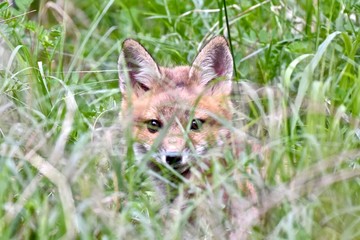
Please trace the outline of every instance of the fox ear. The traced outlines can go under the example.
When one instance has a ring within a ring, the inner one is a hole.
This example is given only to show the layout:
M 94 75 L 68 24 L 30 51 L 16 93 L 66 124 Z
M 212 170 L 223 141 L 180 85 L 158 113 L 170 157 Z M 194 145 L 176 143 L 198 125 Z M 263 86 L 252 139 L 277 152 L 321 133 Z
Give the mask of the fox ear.
M 205 87 L 211 91 L 211 94 L 217 93 L 222 94 L 230 94 L 231 90 L 231 81 L 233 73 L 233 61 L 231 53 L 226 39 L 222 36 L 218 36 L 211 39 L 200 51 L 194 61 L 191 67 L 189 75 L 191 80 L 197 81 L 199 85 Z
M 126 97 L 128 90 L 128 86 L 132 86 L 132 90 L 138 97 L 144 93 L 153 87 L 156 81 L 160 79 L 160 71 L 158 65 L 147 51 L 141 44 L 136 41 L 132 39 L 128 39 L 123 42 L 122 49 L 119 59 L 118 63 L 119 77 L 119 84 L 121 92 Z

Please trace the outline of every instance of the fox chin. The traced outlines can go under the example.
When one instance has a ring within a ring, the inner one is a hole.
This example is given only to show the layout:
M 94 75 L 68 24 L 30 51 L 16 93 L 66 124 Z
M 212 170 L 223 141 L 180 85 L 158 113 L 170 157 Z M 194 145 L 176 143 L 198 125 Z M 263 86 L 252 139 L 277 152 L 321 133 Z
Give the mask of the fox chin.
M 135 142 L 133 146 L 136 158 L 140 161 L 146 158 L 151 159 L 150 166 L 157 170 L 163 166 L 174 170 L 181 175 L 187 178 L 191 175 L 190 167 L 198 165 L 205 155 L 209 155 L 210 150 L 221 146 L 228 141 L 231 135 L 230 130 L 225 125 L 232 120 L 232 104 L 230 98 L 233 70 L 233 60 L 226 38 L 217 35 L 204 45 L 195 58 L 191 66 L 185 66 L 167 67 L 159 66 L 145 48 L 139 43 L 131 38 L 124 41 L 118 63 L 119 71 L 119 83 L 122 96 L 121 114 L 123 119 L 128 119 Z

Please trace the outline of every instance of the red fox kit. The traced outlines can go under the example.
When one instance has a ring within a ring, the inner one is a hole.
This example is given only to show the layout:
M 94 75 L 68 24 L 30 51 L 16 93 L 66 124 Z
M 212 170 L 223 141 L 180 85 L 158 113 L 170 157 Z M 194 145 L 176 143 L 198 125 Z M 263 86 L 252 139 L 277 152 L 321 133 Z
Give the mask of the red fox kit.
M 207 153 L 211 148 L 223 145 L 230 137 L 230 132 L 220 121 L 231 121 L 232 115 L 230 96 L 232 85 L 231 79 L 233 74 L 233 60 L 225 37 L 219 36 L 211 39 L 201 50 L 196 57 L 191 66 L 181 66 L 172 68 L 162 67 L 158 65 L 144 47 L 134 40 L 130 39 L 124 41 L 122 50 L 119 60 L 119 69 L 120 87 L 123 98 L 122 105 L 122 113 L 124 117 L 131 112 L 132 130 L 135 139 L 134 150 L 136 158 L 140 159 L 145 155 L 150 153 L 155 163 L 170 166 L 185 177 L 189 177 L 189 168 L 195 164 L 196 156 L 201 156 Z
M 165 166 L 173 169 L 185 178 L 195 180 L 198 172 L 190 170 L 192 166 L 199 166 L 198 160 L 203 160 L 207 167 L 210 150 L 218 148 L 222 150 L 225 145 L 236 145 L 235 150 L 236 156 L 244 146 L 237 141 L 232 141 L 234 135 L 224 123 L 232 121 L 232 104 L 230 97 L 232 86 L 233 60 L 225 37 L 218 36 L 211 39 L 199 52 L 191 66 L 181 66 L 172 68 L 162 67 L 158 65 L 144 47 L 134 40 L 130 39 L 124 41 L 122 50 L 119 60 L 119 69 L 120 87 L 123 98 L 121 111 L 123 118 L 131 121 L 131 130 L 135 140 L 133 147 L 137 159 L 141 160 L 150 158 L 153 162 L 149 165 L 157 170 L 161 170 L 158 166 Z M 200 203 L 200 218 L 209 211 L 217 217 L 208 219 L 213 220 L 212 227 L 217 228 L 222 221 L 217 206 L 221 209 L 226 204 L 225 215 L 228 209 L 235 227 L 230 234 L 225 226 L 223 238 L 239 239 L 243 231 L 242 227 L 244 217 L 238 206 L 244 202 L 236 201 L 229 203 L 229 196 L 224 188 L 218 188 L 220 198 L 214 197 L 208 204 Z M 176 196 L 171 196 L 171 192 L 163 190 L 170 190 L 164 182 L 157 180 L 156 185 L 171 202 Z M 247 190 L 256 198 L 253 186 L 245 182 Z M 201 175 L 207 177 L 207 171 L 200 171 Z M 240 182 L 240 189 L 244 190 L 244 185 Z M 233 176 L 235 182 L 239 177 Z M 191 188 L 187 193 L 192 194 Z M 200 190 L 204 186 L 200 184 Z

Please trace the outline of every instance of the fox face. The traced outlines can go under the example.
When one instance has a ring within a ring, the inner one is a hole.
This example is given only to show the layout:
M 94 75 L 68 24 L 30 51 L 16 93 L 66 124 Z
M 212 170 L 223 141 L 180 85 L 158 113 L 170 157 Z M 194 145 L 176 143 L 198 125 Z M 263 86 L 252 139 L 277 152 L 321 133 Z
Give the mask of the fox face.
M 210 40 L 200 51 L 191 66 L 180 66 L 172 68 L 162 67 L 158 65 L 144 47 L 134 40 L 128 39 L 124 41 L 119 60 L 119 78 L 120 89 L 123 97 L 121 114 L 124 119 L 128 119 L 135 139 L 134 150 L 137 159 L 141 159 L 145 154 L 150 154 L 155 163 L 169 165 L 184 176 L 199 157 L 206 154 L 211 148 L 223 145 L 230 136 L 230 132 L 224 125 L 224 121 L 230 121 L 232 117 L 232 107 L 230 99 L 231 87 L 231 80 L 233 72 L 233 60 L 225 37 L 218 36 Z

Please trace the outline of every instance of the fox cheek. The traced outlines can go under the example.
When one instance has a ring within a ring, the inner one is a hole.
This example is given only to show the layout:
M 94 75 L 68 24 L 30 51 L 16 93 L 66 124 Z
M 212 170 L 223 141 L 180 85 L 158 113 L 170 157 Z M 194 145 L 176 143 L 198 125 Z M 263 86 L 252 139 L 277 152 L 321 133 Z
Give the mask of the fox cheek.
M 161 148 L 166 152 L 176 152 L 180 153 L 184 150 L 185 146 L 185 139 L 178 137 L 169 136 L 165 138 L 164 137 Z
M 152 146 L 145 143 L 134 142 L 136 143 L 133 144 L 133 149 L 135 154 L 135 158 L 137 161 L 141 161 L 144 155 L 150 150 L 151 147 Z
M 227 129 L 220 129 L 216 138 L 216 140 L 217 146 L 221 147 L 222 146 L 231 139 L 231 134 L 229 130 Z

